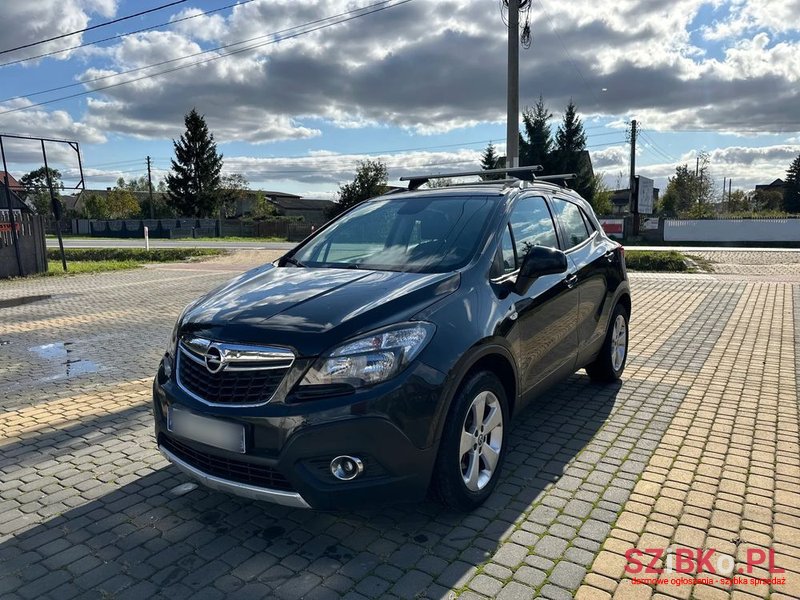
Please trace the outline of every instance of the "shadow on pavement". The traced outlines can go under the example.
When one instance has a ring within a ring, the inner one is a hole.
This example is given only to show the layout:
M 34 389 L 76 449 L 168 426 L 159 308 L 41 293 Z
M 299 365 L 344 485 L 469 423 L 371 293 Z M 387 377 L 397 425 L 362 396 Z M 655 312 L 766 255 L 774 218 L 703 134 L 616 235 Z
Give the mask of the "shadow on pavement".
M 498 489 L 486 504 L 471 514 L 454 514 L 431 502 L 344 513 L 322 513 L 262 504 L 199 488 L 182 495 L 175 488 L 189 479 L 171 467 L 162 468 L 0 542 L 0 597 L 57 597 L 170 598 L 334 598 L 353 592 L 369 597 L 418 597 L 447 598 L 451 589 L 463 587 L 479 565 L 494 556 L 501 541 L 522 531 L 533 544 L 544 534 L 545 526 L 524 527 L 527 516 L 540 507 L 563 506 L 561 484 L 574 491 L 581 480 L 566 474 L 568 463 L 581 453 L 608 420 L 620 388 L 595 386 L 583 374 L 574 376 L 528 407 L 516 422 L 510 437 L 510 449 Z M 114 433 L 106 427 L 121 419 L 135 418 L 142 449 L 155 451 L 154 441 L 137 408 L 33 438 L 36 447 L 54 445 L 59 453 L 72 447 L 67 440 L 100 431 L 104 437 Z M 26 462 L 24 447 L 11 448 L 15 461 Z

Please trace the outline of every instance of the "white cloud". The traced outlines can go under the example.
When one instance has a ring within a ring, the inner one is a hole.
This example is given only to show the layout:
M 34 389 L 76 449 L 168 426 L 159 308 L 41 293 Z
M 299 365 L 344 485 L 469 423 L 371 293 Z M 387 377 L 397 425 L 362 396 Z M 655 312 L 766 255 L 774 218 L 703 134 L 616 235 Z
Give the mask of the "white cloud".
M 421 151 L 376 155 L 359 154 L 317 153 L 311 155 L 291 158 L 273 158 L 246 156 L 230 156 L 225 158 L 225 171 L 233 173 L 241 173 L 252 181 L 289 181 L 307 183 L 336 185 L 353 179 L 358 162 L 367 159 L 380 161 L 387 165 L 390 179 L 394 181 L 400 177 L 426 171 L 437 173 L 475 168 L 479 167 L 481 151 L 463 149 L 449 152 Z
M 800 0 L 733 0 L 730 4 L 730 15 L 725 19 L 703 27 L 702 31 L 705 38 L 712 41 L 728 40 L 755 30 L 765 30 L 777 33 L 783 33 L 800 30 L 797 19 L 800 12 Z
M 47 110 L 39 108 L 2 113 L 30 105 L 31 101 L 24 99 L 17 99 L 0 104 L 0 131 L 16 134 L 36 137 L 40 136 L 77 141 L 81 143 L 104 143 L 107 138 L 101 130 L 74 119 L 66 110 Z
M 257 142 L 318 136 L 320 131 L 302 124 L 308 117 L 339 129 L 382 125 L 399 127 L 421 134 L 434 134 L 503 120 L 505 104 L 505 38 L 496 13 L 483 1 L 435 3 L 419 1 L 271 45 L 269 35 L 352 8 L 346 0 L 298 3 L 282 0 L 238 5 L 231 13 L 204 16 L 177 23 L 171 31 L 155 31 L 128 37 L 107 51 L 110 64 L 85 70 L 83 79 L 168 60 L 220 45 L 234 46 L 121 78 L 127 79 L 213 58 L 212 62 L 106 90 L 89 103 L 89 122 L 120 133 L 156 138 L 173 137 L 183 114 L 194 106 L 222 127 L 217 132 L 220 141 L 239 140 Z M 689 30 L 705 0 L 680 0 L 665 11 L 660 1 L 630 0 L 599 6 L 587 0 L 564 3 L 545 1 L 546 12 L 533 20 L 534 48 L 521 54 L 521 104 L 530 103 L 541 93 L 556 112 L 572 97 L 584 115 L 639 115 L 653 128 L 719 128 L 727 130 L 789 131 L 800 128 L 796 89 L 800 78 L 800 42 L 788 40 L 775 41 L 766 32 L 733 41 L 720 59 L 706 57 L 704 49 L 693 45 Z M 197 9 L 185 9 L 174 18 L 197 15 Z M 254 49 L 221 58 L 225 53 L 247 47 Z
M 37 0 L 31 1 L 3 2 L 3 19 L 4 23 L 2 41 L 0 49 L 8 49 L 30 44 L 36 41 L 50 38 L 86 28 L 95 16 L 107 18 L 116 14 L 117 0 Z M 1 55 L 2 63 L 56 51 L 77 45 L 82 42 L 82 33 Z M 68 59 L 72 53 L 68 51 L 54 56 L 58 61 Z M 34 62 L 21 63 L 30 66 L 38 63 Z

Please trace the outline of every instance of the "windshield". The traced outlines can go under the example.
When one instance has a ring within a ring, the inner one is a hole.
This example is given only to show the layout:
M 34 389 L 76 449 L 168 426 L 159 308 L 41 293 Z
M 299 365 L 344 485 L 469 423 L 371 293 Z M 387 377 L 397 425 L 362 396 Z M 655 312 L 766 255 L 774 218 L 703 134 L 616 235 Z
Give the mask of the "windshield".
M 450 196 L 446 197 L 418 197 L 375 200 L 360 205 L 317 236 L 293 255 L 293 263 L 311 267 L 356 268 L 383 270 L 425 272 L 446 272 L 465 266 L 475 253 L 494 203 L 484 196 Z

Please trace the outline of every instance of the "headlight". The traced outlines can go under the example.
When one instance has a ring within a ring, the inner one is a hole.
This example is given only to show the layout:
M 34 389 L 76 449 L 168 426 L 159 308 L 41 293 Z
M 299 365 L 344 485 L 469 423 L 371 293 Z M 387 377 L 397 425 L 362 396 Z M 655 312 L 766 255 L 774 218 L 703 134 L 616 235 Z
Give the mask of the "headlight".
M 399 325 L 349 341 L 337 347 L 320 358 L 306 374 L 300 385 L 320 385 L 345 384 L 357 387 L 375 384 L 386 380 L 398 374 L 416 357 L 430 340 L 435 330 L 435 325 L 425 322 L 413 322 Z
M 165 377 L 170 378 L 174 366 L 175 356 L 177 345 L 177 339 L 179 330 L 185 315 L 197 302 L 193 301 L 186 306 L 181 312 L 175 323 L 163 359 L 164 371 Z

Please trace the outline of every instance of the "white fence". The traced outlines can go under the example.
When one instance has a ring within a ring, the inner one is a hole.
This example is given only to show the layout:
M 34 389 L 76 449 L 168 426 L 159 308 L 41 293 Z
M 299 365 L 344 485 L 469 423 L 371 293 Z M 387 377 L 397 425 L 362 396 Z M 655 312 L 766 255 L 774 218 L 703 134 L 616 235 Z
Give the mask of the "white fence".
M 664 223 L 664 241 L 685 242 L 800 242 L 800 219 L 739 219 L 693 220 L 666 219 Z

